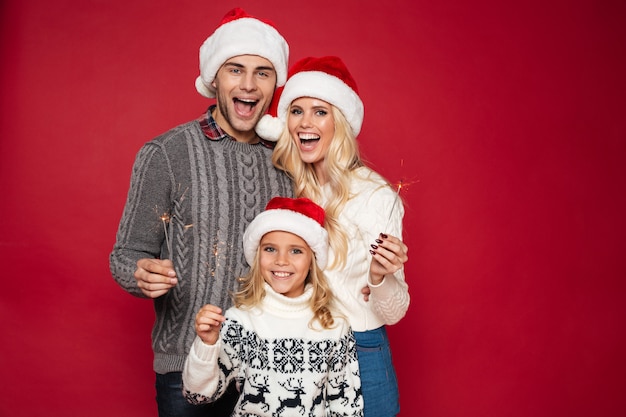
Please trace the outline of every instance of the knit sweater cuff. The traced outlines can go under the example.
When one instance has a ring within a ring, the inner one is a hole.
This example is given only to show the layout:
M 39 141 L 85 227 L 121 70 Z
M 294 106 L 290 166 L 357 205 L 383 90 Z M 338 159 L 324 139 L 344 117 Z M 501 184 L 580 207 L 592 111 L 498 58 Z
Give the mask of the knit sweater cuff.
M 216 361 L 220 351 L 221 346 L 221 342 L 219 339 L 214 345 L 210 345 L 206 344 L 198 337 L 196 337 L 193 344 L 192 350 L 196 357 L 200 360 L 204 362 L 211 362 Z
M 407 285 L 403 278 L 403 269 L 395 273 L 400 275 L 400 278 L 394 275 L 386 276 L 380 284 L 375 286 L 371 286 L 370 302 L 373 302 L 373 308 L 386 325 L 394 324 L 402 318 L 406 313 L 410 302 L 410 298 Z
M 386 281 L 385 279 L 386 275 L 385 275 L 379 284 L 374 284 L 370 281 L 370 277 L 368 277 L 367 284 L 370 288 L 378 288 L 384 285 L 385 281 Z
M 373 292 L 379 297 L 384 299 L 393 296 L 393 294 L 400 290 L 401 286 L 400 283 L 400 279 L 395 276 L 395 273 L 390 275 L 385 275 L 380 283 L 376 285 L 371 283 L 368 276 L 368 285 Z

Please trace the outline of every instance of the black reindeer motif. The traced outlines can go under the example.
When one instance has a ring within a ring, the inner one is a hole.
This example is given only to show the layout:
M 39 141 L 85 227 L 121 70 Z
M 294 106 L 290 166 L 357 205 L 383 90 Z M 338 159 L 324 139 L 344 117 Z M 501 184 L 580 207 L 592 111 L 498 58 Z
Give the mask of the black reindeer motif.
M 337 393 L 329 394 L 327 398 L 328 401 L 332 401 L 340 399 L 342 404 L 347 405 L 349 400 L 345 396 L 345 390 L 348 386 L 348 384 L 344 378 L 337 377 L 329 381 L 330 386 L 335 389 L 338 389 Z
M 324 381 L 320 381 L 320 385 L 317 384 L 319 383 L 314 382 L 314 385 L 318 388 L 319 392 L 319 393 L 313 400 L 311 408 L 309 414 L 310 417 L 314 417 L 315 416 L 315 412 L 314 411 L 317 406 L 322 405 L 322 407 L 325 407 L 325 385 Z
M 230 368 L 224 365 L 221 360 L 218 359 L 218 366 L 225 377 L 227 379 L 232 372 L 233 370 Z
M 250 386 L 257 389 L 258 394 L 245 393 L 242 400 L 241 405 L 242 409 L 247 403 L 254 404 L 260 404 L 260 407 L 266 411 L 269 411 L 270 406 L 267 403 L 265 399 L 265 394 L 269 393 L 268 384 L 268 376 L 263 376 L 263 382 L 257 382 L 257 376 L 260 375 L 255 375 L 250 382 Z
M 362 400 L 362 389 L 360 383 L 356 391 L 356 394 L 353 401 L 351 405 L 352 405 L 353 408 L 357 408 L 359 405 L 359 401 Z M 352 373 L 355 377 L 360 378 L 360 374 L 357 370 L 357 372 L 352 372 Z
M 286 384 L 280 383 L 279 384 L 288 391 L 295 394 L 295 397 L 291 398 L 282 399 L 278 397 L 280 404 L 275 414 L 278 415 L 287 408 L 295 409 L 299 408 L 301 409 L 300 414 L 304 415 L 306 410 L 302 402 L 301 396 L 305 393 L 302 384 L 302 380 L 300 379 L 297 380 L 297 385 L 294 386 L 292 383 L 296 378 L 289 378 Z

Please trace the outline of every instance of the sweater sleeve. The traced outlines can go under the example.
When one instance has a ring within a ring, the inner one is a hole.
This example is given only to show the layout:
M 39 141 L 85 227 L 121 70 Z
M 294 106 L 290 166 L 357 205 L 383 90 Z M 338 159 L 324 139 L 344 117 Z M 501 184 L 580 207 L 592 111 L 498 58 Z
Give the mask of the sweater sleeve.
M 362 222 L 358 225 L 362 235 L 367 237 L 365 244 L 373 243 L 381 232 L 403 239 L 403 229 L 404 207 L 400 197 L 388 187 L 375 187 L 367 200 L 367 212 L 361 215 Z M 404 275 L 404 267 L 392 275 L 386 275 L 380 284 L 374 285 L 367 281 L 371 291 L 370 300 L 373 309 L 386 325 L 394 324 L 404 317 L 409 307 L 410 299 L 408 288 Z
M 184 364 L 182 377 L 183 385 L 183 394 L 189 402 L 196 405 L 209 403 L 218 399 L 223 395 L 231 381 L 237 376 L 241 362 L 239 357 L 240 353 L 237 348 L 241 346 L 241 328 L 236 322 L 227 319 L 223 324 L 220 333 L 220 338 L 215 345 L 206 345 L 197 335 Z
M 147 143 L 139 151 L 134 162 L 127 199 L 117 232 L 116 241 L 109 259 L 110 270 L 117 283 L 126 291 L 138 297 L 145 297 L 137 286 L 134 276 L 137 260 L 144 258 L 159 258 L 164 245 L 165 234 L 160 215 L 171 212 L 171 171 L 166 157 L 159 146 L 153 143 Z
M 359 369 L 356 348 L 356 342 L 352 331 L 346 326 L 347 332 L 342 340 L 338 345 L 334 353 L 336 360 L 335 371 L 331 373 L 327 387 L 327 399 L 330 415 L 346 415 L 358 417 L 362 417 L 364 404 L 362 395 Z
M 219 387 L 224 383 L 220 381 L 220 375 L 218 367 L 218 357 L 221 347 L 221 342 L 219 339 L 215 345 L 205 345 L 200 338 L 196 337 L 184 365 L 182 377 L 183 383 L 183 394 L 188 401 L 193 404 L 202 404 L 214 401 L 220 396 Z

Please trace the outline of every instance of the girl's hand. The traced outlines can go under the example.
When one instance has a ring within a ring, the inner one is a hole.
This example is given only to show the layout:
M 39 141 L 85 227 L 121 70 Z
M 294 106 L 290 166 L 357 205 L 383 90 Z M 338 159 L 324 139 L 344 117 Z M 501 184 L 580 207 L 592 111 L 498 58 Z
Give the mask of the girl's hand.
M 195 329 L 197 334 L 206 345 L 214 345 L 218 339 L 221 325 L 225 320 L 225 317 L 221 314 L 222 312 L 221 308 L 213 305 L 207 304 L 200 309 L 196 316 L 195 323 Z

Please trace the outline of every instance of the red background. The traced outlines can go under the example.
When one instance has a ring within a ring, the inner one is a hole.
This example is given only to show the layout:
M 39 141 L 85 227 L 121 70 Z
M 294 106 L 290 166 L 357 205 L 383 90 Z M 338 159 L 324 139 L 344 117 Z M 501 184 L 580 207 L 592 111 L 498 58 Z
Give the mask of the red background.
M 0 293 L 0 416 L 155 416 L 150 332 L 153 316 L 151 302 L 126 295 L 109 276 L 108 259 L 125 199 L 133 159 L 141 144 L 163 131 L 196 117 L 209 104 L 192 87 L 198 72 L 198 48 L 227 10 L 238 4 L 255 15 L 273 20 L 291 44 L 291 63 L 304 56 L 335 54 L 344 58 L 360 86 L 367 113 L 360 139 L 364 156 L 391 181 L 405 180 L 406 234 L 410 257 L 406 270 L 413 302 L 406 318 L 390 330 L 401 390 L 402 416 L 626 416 L 626 316 L 625 312 L 626 114 L 626 4 L 622 1 L 532 1 L 524 2 L 437 0 L 337 1 L 194 1 L 6 0 L 1 3 L 0 144 L 0 254 L 3 283 Z

